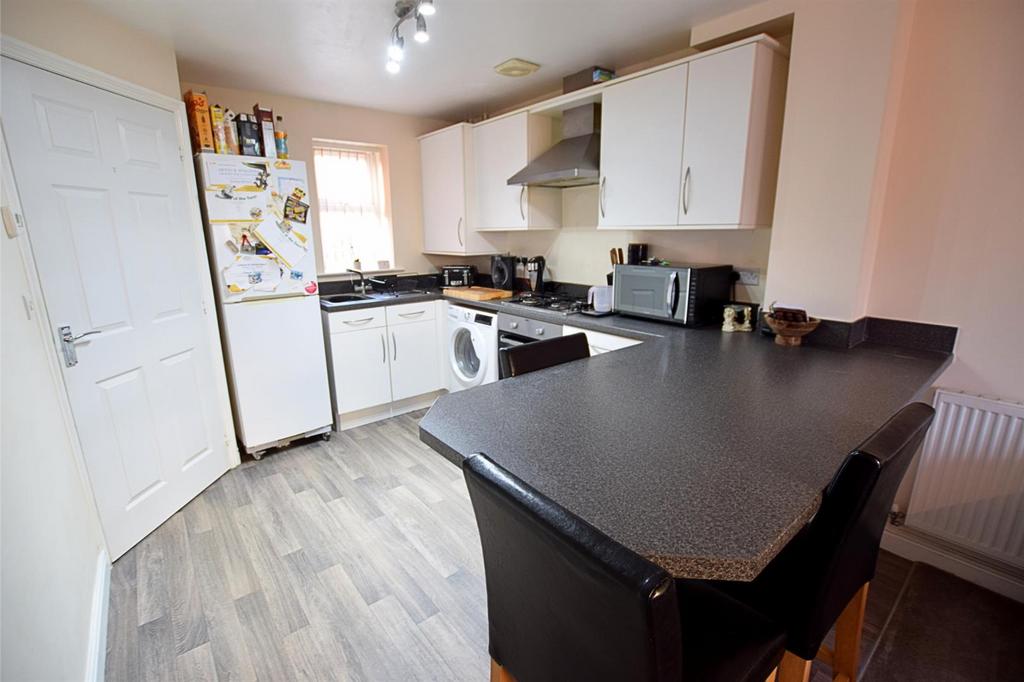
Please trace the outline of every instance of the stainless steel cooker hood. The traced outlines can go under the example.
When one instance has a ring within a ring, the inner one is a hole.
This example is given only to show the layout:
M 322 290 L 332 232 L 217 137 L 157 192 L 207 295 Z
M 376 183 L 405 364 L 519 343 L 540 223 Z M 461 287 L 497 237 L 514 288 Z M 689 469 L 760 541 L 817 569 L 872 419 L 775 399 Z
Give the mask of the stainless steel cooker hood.
M 550 149 L 543 153 L 506 181 L 510 185 L 521 185 L 547 187 L 570 187 L 597 184 L 599 180 L 600 138 L 600 104 L 588 104 L 563 111 L 563 139 Z

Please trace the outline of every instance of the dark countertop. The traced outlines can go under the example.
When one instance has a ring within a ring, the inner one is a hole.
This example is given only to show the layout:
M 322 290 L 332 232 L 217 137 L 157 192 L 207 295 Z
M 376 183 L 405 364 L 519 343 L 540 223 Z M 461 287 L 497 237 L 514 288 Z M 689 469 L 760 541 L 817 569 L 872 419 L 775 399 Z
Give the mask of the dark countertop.
M 716 329 L 688 329 L 620 317 L 592 318 L 531 311 L 529 317 L 645 339 L 643 344 L 439 398 L 420 424 L 421 439 L 456 464 L 479 451 L 602 531 L 680 577 L 752 580 L 817 509 L 822 491 L 846 455 L 905 404 L 919 397 L 950 362 L 950 354 L 865 343 L 849 351 L 810 346 L 786 349 L 755 333 L 724 334 Z M 500 311 L 502 304 L 474 304 L 470 306 Z
M 672 327 L 668 325 L 615 315 L 596 317 L 579 314 L 566 315 L 556 312 L 528 308 L 495 301 L 471 301 L 443 295 L 438 290 L 421 294 L 405 294 L 397 296 L 385 293 L 371 293 L 371 300 L 331 304 L 321 298 L 321 310 L 328 313 L 434 300 L 444 299 L 455 305 L 489 311 L 502 311 L 544 321 L 614 334 L 643 340 L 657 337 L 671 332 Z

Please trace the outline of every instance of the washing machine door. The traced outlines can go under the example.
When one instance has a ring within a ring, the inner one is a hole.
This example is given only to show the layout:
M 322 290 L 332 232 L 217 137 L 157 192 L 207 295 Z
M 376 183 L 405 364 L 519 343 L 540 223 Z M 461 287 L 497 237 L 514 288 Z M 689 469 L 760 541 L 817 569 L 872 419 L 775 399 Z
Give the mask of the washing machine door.
M 449 361 L 453 377 L 462 387 L 470 387 L 482 384 L 487 369 L 488 355 L 483 348 L 483 336 L 474 326 L 458 324 L 453 327 L 449 339 Z

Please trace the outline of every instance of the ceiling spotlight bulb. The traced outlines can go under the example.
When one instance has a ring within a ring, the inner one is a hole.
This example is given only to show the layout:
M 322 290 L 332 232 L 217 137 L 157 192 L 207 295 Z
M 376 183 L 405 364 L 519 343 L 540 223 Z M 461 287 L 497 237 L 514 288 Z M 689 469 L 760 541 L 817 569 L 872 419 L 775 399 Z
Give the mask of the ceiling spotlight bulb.
M 386 71 L 391 74 L 395 74 L 399 73 L 401 67 L 399 62 L 393 59 L 389 59 L 386 64 Z
M 398 35 L 397 30 L 393 33 L 391 43 L 388 47 L 387 54 L 390 60 L 397 62 L 401 62 L 404 57 L 404 39 L 399 35 Z
M 429 36 L 425 19 L 422 15 L 418 14 L 416 18 L 416 31 L 414 35 L 414 41 L 421 43 L 425 43 L 429 41 Z
M 427 16 L 431 16 L 435 14 L 436 10 L 432 0 L 420 0 L 420 1 L 417 7 L 417 10 L 420 15 Z

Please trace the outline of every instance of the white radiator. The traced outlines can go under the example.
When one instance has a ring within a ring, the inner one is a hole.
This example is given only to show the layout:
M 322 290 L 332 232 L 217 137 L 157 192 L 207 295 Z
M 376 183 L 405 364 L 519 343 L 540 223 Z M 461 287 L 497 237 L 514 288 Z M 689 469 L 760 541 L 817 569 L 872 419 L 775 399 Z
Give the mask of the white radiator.
M 924 442 L 906 519 L 908 527 L 940 538 L 991 558 L 1024 568 L 1024 405 L 938 390 L 934 402 L 936 417 Z

